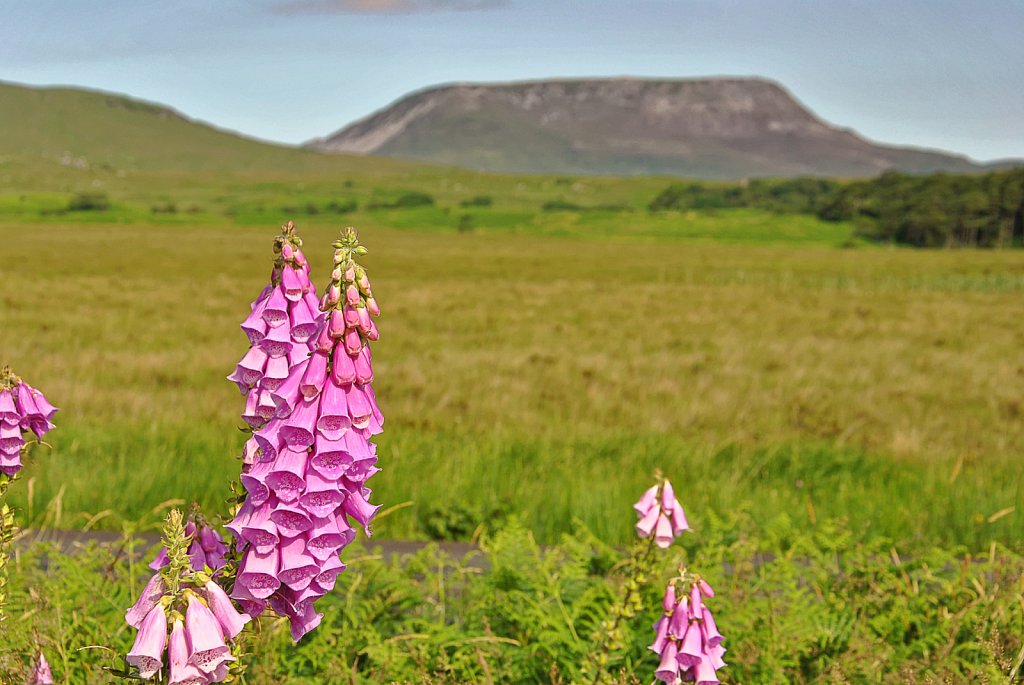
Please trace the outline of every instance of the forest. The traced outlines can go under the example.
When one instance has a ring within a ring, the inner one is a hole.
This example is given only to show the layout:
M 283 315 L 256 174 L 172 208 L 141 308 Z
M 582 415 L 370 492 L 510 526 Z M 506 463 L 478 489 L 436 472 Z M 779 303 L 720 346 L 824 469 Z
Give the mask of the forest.
M 759 208 L 781 213 L 795 212 L 813 214 L 826 221 L 854 221 L 858 236 L 871 240 L 922 247 L 976 247 L 999 248 L 1024 246 L 1024 168 L 978 175 L 935 174 L 920 176 L 889 172 L 868 180 L 849 181 L 804 177 L 792 179 L 757 179 L 735 184 L 717 184 L 693 182 L 673 183 L 662 191 L 647 207 L 652 212 L 698 210 L 742 207 Z

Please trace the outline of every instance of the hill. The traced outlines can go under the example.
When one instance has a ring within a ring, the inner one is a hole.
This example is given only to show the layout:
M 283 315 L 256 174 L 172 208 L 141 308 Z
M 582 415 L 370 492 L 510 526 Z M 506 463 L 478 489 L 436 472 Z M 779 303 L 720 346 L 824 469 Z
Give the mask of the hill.
M 980 171 L 984 168 L 965 157 L 948 153 L 875 144 L 854 133 L 822 121 L 777 83 L 760 79 L 652 80 L 627 78 L 541 81 L 503 84 L 460 84 L 440 86 L 417 92 L 327 137 L 308 142 L 309 147 L 330 152 L 364 154 L 451 164 L 485 171 L 619 175 L 660 174 L 700 178 L 740 178 L 762 176 L 872 176 L 891 169 L 912 173 Z
M 0 82 L 0 170 L 15 164 L 32 169 L 34 173 L 60 169 L 135 172 L 239 172 L 250 173 L 273 172 L 282 174 L 404 169 L 411 165 L 388 160 L 371 160 L 346 156 L 330 157 L 314 151 L 259 141 L 194 120 L 168 107 L 115 94 L 74 88 L 39 88 Z

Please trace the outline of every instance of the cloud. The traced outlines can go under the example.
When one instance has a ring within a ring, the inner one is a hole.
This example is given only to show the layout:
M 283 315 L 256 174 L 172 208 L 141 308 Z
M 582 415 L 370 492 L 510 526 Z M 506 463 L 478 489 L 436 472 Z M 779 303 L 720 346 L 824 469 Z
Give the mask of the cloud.
M 286 0 L 277 5 L 276 10 L 285 14 L 406 14 L 453 11 L 474 11 L 498 8 L 506 4 L 506 0 Z

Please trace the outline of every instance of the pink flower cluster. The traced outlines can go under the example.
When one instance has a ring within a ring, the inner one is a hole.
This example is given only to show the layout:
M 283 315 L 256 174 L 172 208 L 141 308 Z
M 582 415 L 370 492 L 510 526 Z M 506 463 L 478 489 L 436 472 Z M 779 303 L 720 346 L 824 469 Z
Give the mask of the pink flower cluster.
M 187 526 L 180 512 L 174 509 L 168 516 L 164 526 L 165 562 L 157 573 L 150 578 L 135 605 L 126 612 L 125 621 L 139 631 L 126 659 L 138 678 L 149 679 L 161 673 L 166 665 L 169 674 L 168 685 L 199 685 L 223 681 L 228 678 L 230 665 L 236 659 L 228 643 L 234 641 L 251 618 L 237 610 L 228 595 L 205 569 L 197 570 L 199 560 L 194 545 L 203 527 L 192 522 Z M 215 554 L 222 552 L 219 545 L 209 545 Z
M 301 250 L 301 241 L 295 233 L 294 226 L 290 221 L 275 242 L 276 255 L 270 282 L 251 306 L 250 314 L 241 326 L 250 341 L 250 348 L 228 378 L 237 384 L 246 401 L 245 410 L 242 417 L 253 431 L 258 429 L 275 415 L 277 408 L 270 393 L 283 384 L 293 367 L 307 358 L 312 345 L 323 324 L 324 315 L 320 310 L 314 287 L 309 279 L 309 266 Z M 250 463 L 255 444 L 246 447 Z
M 668 585 L 663 601 L 664 614 L 654 625 L 656 636 L 649 649 L 660 655 L 660 664 L 655 674 L 656 678 L 669 685 L 673 685 L 686 681 L 695 682 L 699 685 L 717 685 L 719 681 L 716 671 L 726 665 L 722 658 L 726 650 L 721 645 L 724 637 L 719 633 L 713 617 L 703 600 L 715 596 L 712 588 L 700 577 L 678 578 Z M 677 581 L 682 589 L 689 587 L 689 591 L 677 598 L 676 585 Z
M 126 658 L 138 671 L 138 678 L 149 679 L 160 673 L 165 665 L 168 669 L 170 685 L 202 685 L 227 679 L 229 663 L 235 660 L 227 643 L 236 637 L 251 617 L 237 611 L 226 593 L 212 578 L 196 589 L 185 589 L 182 596 L 186 606 L 184 617 L 174 607 L 174 595 L 168 591 L 164 578 L 159 573 L 150 579 L 137 602 L 126 614 L 126 622 L 139 630 L 136 639 Z
M 663 549 L 669 547 L 675 538 L 690 528 L 681 505 L 676 498 L 671 484 L 667 479 L 648 489 L 634 505 L 639 520 L 635 527 L 640 538 L 647 538 L 653 533 L 656 544 Z
M 26 442 L 24 434 L 30 432 L 34 434 L 37 441 L 53 428 L 52 418 L 57 411 L 39 390 L 34 388 L 15 375 L 7 366 L 0 370 L 0 472 L 13 478 L 22 468 L 22 452 Z
M 338 555 L 356 536 L 350 520 L 366 530 L 378 507 L 371 505 L 366 480 L 376 472 L 376 448 L 369 438 L 381 432 L 383 420 L 370 384 L 373 378 L 369 341 L 378 340 L 378 330 L 370 317 L 380 315 L 365 272 L 354 260 L 365 252 L 351 227 L 334 245 L 336 249 L 330 284 L 318 306 L 327 323 L 318 331 L 311 354 L 290 368 L 287 379 L 266 390 L 275 409 L 246 448 L 247 465 L 241 477 L 248 496 L 228 528 L 238 540 L 242 555 L 232 595 L 253 616 L 269 607 L 290 619 L 292 636 L 296 640 L 317 626 L 322 618 L 313 603 L 332 589 L 344 566 Z
M 220 534 L 202 518 L 195 515 L 190 515 L 185 528 L 185 534 L 190 537 L 189 555 L 192 571 L 202 571 L 207 567 L 215 574 L 223 568 L 228 548 Z M 166 566 L 169 562 L 167 547 L 163 547 L 149 566 L 153 571 L 158 571 Z

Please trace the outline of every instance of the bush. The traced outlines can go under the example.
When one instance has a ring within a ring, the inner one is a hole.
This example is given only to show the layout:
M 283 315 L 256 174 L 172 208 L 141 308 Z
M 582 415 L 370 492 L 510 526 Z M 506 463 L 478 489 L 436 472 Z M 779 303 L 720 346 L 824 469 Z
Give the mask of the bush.
M 410 192 L 402 195 L 397 198 L 392 205 L 395 208 L 407 208 L 427 206 L 431 206 L 435 204 L 434 198 L 429 194 L 418 192 Z
M 483 195 L 479 195 L 461 202 L 460 201 L 460 206 L 465 207 L 490 207 L 493 203 L 493 199 L 491 196 Z
M 375 202 L 367 205 L 367 209 L 404 209 L 428 206 L 432 206 L 436 203 L 434 197 L 425 193 L 412 191 L 402 194 L 392 202 Z
M 562 199 L 547 201 L 541 207 L 542 211 L 548 212 L 559 211 L 580 211 L 584 208 L 580 206 Z
M 420 515 L 420 524 L 423 530 L 431 540 L 442 541 L 460 541 L 472 539 L 482 526 L 492 529 L 502 526 L 509 515 L 506 507 L 498 506 L 482 507 L 464 503 L 455 503 L 447 505 L 436 505 L 425 508 Z
M 68 201 L 67 211 L 104 211 L 111 208 L 111 204 L 106 194 L 94 192 L 84 192 L 76 195 Z

